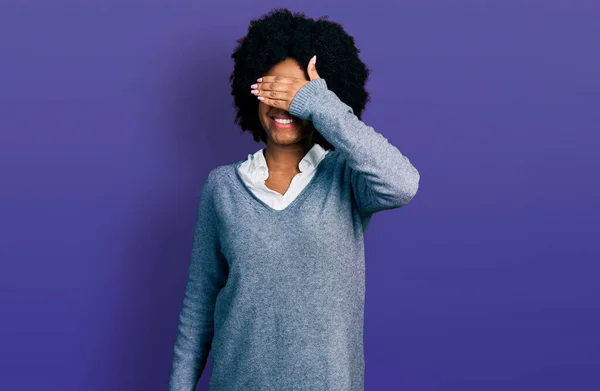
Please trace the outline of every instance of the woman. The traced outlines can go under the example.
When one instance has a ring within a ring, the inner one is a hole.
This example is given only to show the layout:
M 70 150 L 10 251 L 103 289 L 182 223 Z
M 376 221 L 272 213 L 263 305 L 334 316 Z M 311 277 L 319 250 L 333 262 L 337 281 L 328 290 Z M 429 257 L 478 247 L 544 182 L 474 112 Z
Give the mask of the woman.
M 211 352 L 213 367 L 209 390 L 320 390 L 364 390 L 363 322 L 365 285 L 364 233 L 373 213 L 405 206 L 417 192 L 420 177 L 418 171 L 400 151 L 372 128 L 361 122 L 360 115 L 369 97 L 364 88 L 369 71 L 360 60 L 353 40 L 339 24 L 322 19 L 316 20 L 280 8 L 251 23 L 247 36 L 242 39 L 232 56 L 235 65 L 231 80 L 238 125 L 267 146 L 246 159 L 214 168 L 204 181 L 200 197 L 189 275 L 180 316 L 169 390 L 193 391 Z

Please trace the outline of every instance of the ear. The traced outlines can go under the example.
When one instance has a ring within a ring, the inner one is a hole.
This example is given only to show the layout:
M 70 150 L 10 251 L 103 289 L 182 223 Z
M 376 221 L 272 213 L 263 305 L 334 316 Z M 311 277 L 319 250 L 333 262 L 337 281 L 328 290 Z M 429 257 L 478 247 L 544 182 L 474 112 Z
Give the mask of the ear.
M 309 62 L 307 69 L 307 72 L 311 81 L 313 80 L 320 79 L 320 77 L 318 73 L 317 74 L 316 63 L 316 56 L 317 55 L 313 56 Z

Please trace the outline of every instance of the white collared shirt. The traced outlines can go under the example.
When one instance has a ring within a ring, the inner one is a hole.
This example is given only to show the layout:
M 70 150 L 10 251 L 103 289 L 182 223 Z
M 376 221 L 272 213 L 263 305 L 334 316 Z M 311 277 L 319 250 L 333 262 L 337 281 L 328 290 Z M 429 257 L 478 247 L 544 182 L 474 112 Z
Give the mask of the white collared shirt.
M 248 188 L 261 200 L 275 210 L 282 210 L 286 207 L 298 196 L 314 175 L 318 165 L 330 150 L 326 150 L 320 145 L 315 143 L 302 159 L 299 163 L 299 170 L 302 171 L 294 176 L 287 190 L 283 195 L 267 187 L 265 182 L 269 175 L 268 168 L 264 154 L 264 147 L 253 154 L 249 154 L 247 160 L 242 163 L 238 169 L 239 174 Z

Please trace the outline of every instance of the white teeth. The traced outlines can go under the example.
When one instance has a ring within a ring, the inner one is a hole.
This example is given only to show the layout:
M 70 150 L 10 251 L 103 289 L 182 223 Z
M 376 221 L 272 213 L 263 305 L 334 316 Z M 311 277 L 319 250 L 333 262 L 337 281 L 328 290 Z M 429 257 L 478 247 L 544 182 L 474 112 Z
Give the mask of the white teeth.
M 289 124 L 295 122 L 294 120 L 290 119 L 281 119 L 275 118 L 274 121 L 283 124 Z

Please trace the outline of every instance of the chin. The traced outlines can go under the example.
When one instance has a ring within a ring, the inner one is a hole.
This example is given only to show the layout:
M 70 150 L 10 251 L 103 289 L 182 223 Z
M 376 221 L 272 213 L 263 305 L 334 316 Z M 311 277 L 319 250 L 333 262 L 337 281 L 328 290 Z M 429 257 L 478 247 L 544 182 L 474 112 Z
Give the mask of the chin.
M 302 134 L 296 131 L 297 132 L 290 132 L 283 134 L 279 134 L 275 135 L 271 132 L 271 139 L 275 142 L 273 143 L 284 145 L 297 143 L 301 141 L 305 138 Z
M 280 144 L 290 144 L 297 143 L 310 136 L 310 132 L 305 129 L 299 129 L 269 129 L 268 133 L 270 137 L 275 143 Z

